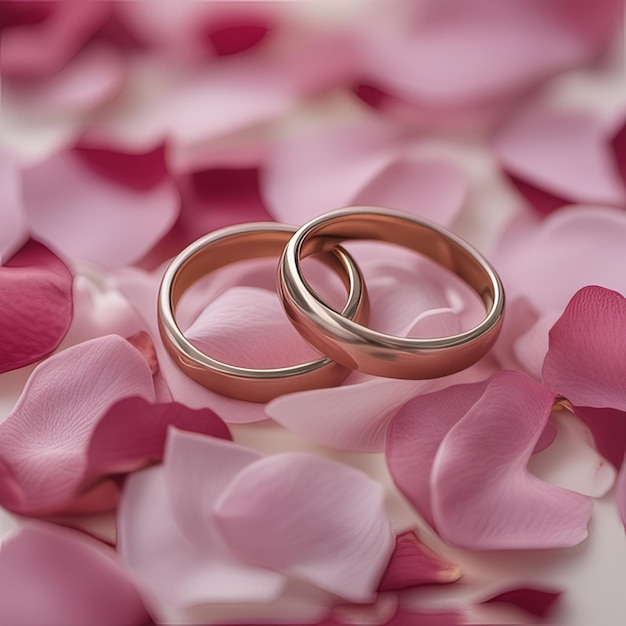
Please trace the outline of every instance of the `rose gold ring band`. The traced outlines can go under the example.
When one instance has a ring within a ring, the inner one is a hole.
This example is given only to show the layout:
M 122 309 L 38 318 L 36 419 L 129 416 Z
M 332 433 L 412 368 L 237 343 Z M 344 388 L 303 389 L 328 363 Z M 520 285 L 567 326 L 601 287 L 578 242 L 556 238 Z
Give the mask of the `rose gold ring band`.
M 497 273 L 478 251 L 446 229 L 408 214 L 371 207 L 353 207 L 329 212 L 312 220 L 297 231 L 285 248 L 279 264 L 278 288 L 286 313 L 299 332 L 312 346 L 348 368 L 379 376 L 406 379 L 423 379 L 444 376 L 466 368 L 484 356 L 496 340 L 503 320 L 504 290 Z M 457 275 L 472 287 L 485 305 L 486 317 L 473 328 L 452 336 L 426 339 L 402 338 L 377 332 L 343 316 L 330 308 L 316 295 L 302 274 L 300 259 L 314 253 L 330 249 L 343 241 L 356 240 L 372 240 L 393 243 L 425 255 Z
M 164 345 L 178 366 L 190 377 L 204 386 L 229 397 L 256 402 L 266 402 L 279 395 L 299 390 L 339 385 L 351 371 L 326 357 L 308 363 L 275 369 L 254 369 L 234 366 L 219 361 L 200 351 L 185 337 L 176 320 L 175 312 L 181 296 L 193 284 L 208 273 L 236 261 L 264 257 L 279 257 L 296 228 L 292 226 L 273 223 L 250 223 L 222 229 L 202 237 L 183 250 L 171 263 L 165 272 L 160 287 L 158 302 L 159 329 Z M 337 273 L 346 287 L 348 295 L 345 307 L 339 316 L 366 322 L 368 314 L 368 300 L 361 272 L 347 252 L 337 245 L 326 251 L 320 251 L 319 259 Z

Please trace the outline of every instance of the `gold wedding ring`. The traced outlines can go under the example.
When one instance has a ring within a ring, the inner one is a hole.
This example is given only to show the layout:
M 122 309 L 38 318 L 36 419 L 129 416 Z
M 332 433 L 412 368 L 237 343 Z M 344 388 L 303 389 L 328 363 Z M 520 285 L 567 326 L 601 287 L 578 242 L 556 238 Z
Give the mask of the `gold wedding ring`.
M 279 263 L 278 288 L 286 313 L 301 335 L 315 348 L 348 368 L 379 376 L 406 379 L 422 379 L 440 377 L 465 369 L 485 355 L 497 338 L 503 320 L 504 290 L 497 273 L 481 254 L 459 237 L 439 226 L 405 213 L 371 207 L 352 207 L 329 212 L 312 220 L 300 228 L 289 241 Z M 472 287 L 484 304 L 487 315 L 477 326 L 453 336 L 421 339 L 397 337 L 375 331 L 332 310 L 313 290 L 303 275 L 300 261 L 303 257 L 331 249 L 345 241 L 364 239 L 392 243 L 420 253 L 453 272 Z
M 308 363 L 273 369 L 256 369 L 234 366 L 217 360 L 199 350 L 185 337 L 176 320 L 176 308 L 183 293 L 202 277 L 215 270 L 236 261 L 261 257 L 280 256 L 297 227 L 274 223 L 250 223 L 221 229 L 205 236 L 191 244 L 174 259 L 166 270 L 161 283 L 158 300 L 159 328 L 164 345 L 180 369 L 195 381 L 223 395 L 249 401 L 266 402 L 279 395 L 300 390 L 339 385 L 351 371 L 326 357 Z M 333 246 L 319 254 L 319 259 L 337 273 L 346 287 L 348 295 L 344 309 L 337 315 L 360 322 L 365 322 L 368 314 L 367 296 L 361 272 L 348 253 L 339 246 Z

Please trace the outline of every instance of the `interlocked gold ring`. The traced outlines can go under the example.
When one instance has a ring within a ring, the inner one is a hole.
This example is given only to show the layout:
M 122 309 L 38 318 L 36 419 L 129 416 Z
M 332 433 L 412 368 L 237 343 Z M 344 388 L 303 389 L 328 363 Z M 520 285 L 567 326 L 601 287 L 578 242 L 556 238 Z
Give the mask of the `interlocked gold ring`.
M 306 389 L 339 385 L 350 372 L 339 364 L 326 357 L 308 363 L 273 369 L 255 369 L 235 366 L 221 362 L 200 351 L 185 337 L 176 320 L 175 311 L 181 297 L 190 286 L 207 274 L 223 266 L 240 260 L 272 256 L 279 257 L 296 227 L 274 223 L 249 223 L 220 229 L 199 239 L 182 251 L 171 263 L 165 272 L 160 287 L 158 301 L 159 328 L 164 345 L 178 366 L 190 377 L 204 386 L 226 396 L 249 401 L 266 402 L 281 394 Z M 319 259 L 339 274 L 348 292 L 347 302 L 339 316 L 365 322 L 368 314 L 367 294 L 360 270 L 346 251 L 338 245 L 320 253 Z
M 481 254 L 460 238 L 440 226 L 404 213 L 370 207 L 353 207 L 329 212 L 312 220 L 300 228 L 287 244 L 279 264 L 278 288 L 286 313 L 301 335 L 315 348 L 348 368 L 379 376 L 406 379 L 422 379 L 440 377 L 459 371 L 473 364 L 485 355 L 497 338 L 503 320 L 504 290 L 497 273 Z M 396 337 L 375 331 L 334 311 L 316 295 L 302 274 L 300 261 L 302 257 L 330 249 L 346 240 L 372 240 L 393 243 L 423 254 L 457 275 L 470 285 L 484 303 L 487 315 L 479 324 L 469 330 L 452 336 L 422 339 Z

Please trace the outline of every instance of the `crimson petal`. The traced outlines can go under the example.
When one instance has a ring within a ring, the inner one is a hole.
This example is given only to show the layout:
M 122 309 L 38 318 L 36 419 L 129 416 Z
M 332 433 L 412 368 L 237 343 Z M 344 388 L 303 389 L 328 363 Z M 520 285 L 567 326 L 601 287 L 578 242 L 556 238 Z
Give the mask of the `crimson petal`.
M 68 330 L 72 317 L 72 274 L 63 261 L 40 243 L 30 239 L 0 270 L 0 289 L 3 305 L 0 309 L 0 373 L 15 369 L 34 362 L 50 354 L 59 344 Z

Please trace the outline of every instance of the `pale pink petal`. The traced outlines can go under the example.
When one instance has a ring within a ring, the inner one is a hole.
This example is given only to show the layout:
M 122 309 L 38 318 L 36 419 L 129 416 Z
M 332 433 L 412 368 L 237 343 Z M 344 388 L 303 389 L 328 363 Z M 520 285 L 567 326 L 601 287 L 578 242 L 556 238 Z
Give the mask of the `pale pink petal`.
M 127 473 L 151 463 L 160 461 L 163 457 L 167 432 L 170 426 L 187 431 L 197 432 L 216 437 L 230 440 L 231 436 L 227 427 L 217 415 L 208 409 L 191 409 L 179 403 L 153 404 L 140 397 L 124 398 L 111 406 L 92 431 L 87 451 L 87 464 L 84 480 L 88 482 L 93 481 L 104 475 Z
M 514 342 L 513 349 L 515 355 L 523 371 L 524 371 L 534 378 L 540 380 L 544 360 L 549 348 L 549 332 L 560 315 L 556 312 L 551 312 L 543 315 L 525 332 L 519 335 Z
M 450 225 L 458 214 L 466 197 L 467 182 L 463 173 L 455 164 L 441 160 L 405 157 L 400 157 L 393 161 L 372 179 L 350 200 L 348 204 L 380 206 L 403 211 L 423 217 L 444 225 Z
M 529 474 L 526 465 L 544 428 L 556 395 L 518 372 L 503 372 L 492 379 L 479 399 L 445 435 L 434 457 L 430 480 L 432 512 L 437 530 L 446 541 L 474 549 L 564 547 L 577 544 L 587 536 L 587 526 L 591 512 L 591 501 L 585 496 L 546 483 Z
M 266 419 L 263 404 L 240 401 L 222 396 L 203 387 L 185 375 L 176 365 L 165 349 L 159 335 L 157 320 L 157 294 L 162 271 L 152 274 L 135 269 L 127 268 L 117 276 L 117 287 L 133 306 L 145 322 L 147 330 L 152 338 L 156 349 L 160 372 L 167 383 L 172 399 L 192 408 L 210 408 L 227 422 L 238 423 L 252 422 Z M 158 397 L 162 402 L 164 398 Z
M 149 190 L 138 192 L 108 181 L 81 163 L 75 154 L 67 152 L 52 157 L 47 161 L 24 172 L 24 192 L 26 213 L 34 235 L 58 249 L 71 258 L 84 259 L 109 267 L 132 263 L 142 257 L 172 226 L 178 214 L 178 196 L 173 184 L 167 181 Z
M 378 591 L 392 591 L 425 584 L 449 583 L 458 580 L 462 574 L 460 567 L 443 559 L 424 544 L 415 532 L 408 532 L 397 536 L 395 547 L 388 565 L 378 587 Z
M 0 268 L 0 291 L 3 305 L 0 309 L 0 372 L 12 370 L 34 362 L 51 353 L 60 343 L 67 331 L 72 319 L 72 274 L 63 261 L 40 243 L 30 240 Z
M 20 174 L 17 166 L 17 162 L 10 153 L 4 150 L 0 150 L 0 187 L 4 191 L 0 203 L 0 222 L 2 226 L 0 233 L 0 267 L 21 248 L 28 238 L 28 232 L 26 220 L 22 205 Z
M 7 29 L 3 33 L 0 45 L 0 66 L 4 75 L 25 78 L 37 78 L 53 74 L 61 69 L 77 54 L 84 44 L 106 20 L 111 10 L 110 6 L 105 3 L 88 1 L 84 2 L 64 2 L 57 3 L 45 20 L 37 24 L 26 24 Z
M 126 338 L 143 356 L 150 368 L 151 373 L 154 377 L 159 372 L 158 360 L 155 347 L 149 334 L 144 331 L 140 331 Z
M 21 528 L 18 534 L 5 543 L 0 554 L 0 623 L 18 626 L 55 626 L 61 624 L 69 626 L 120 624 L 142 626 L 152 622 L 130 576 L 113 550 L 81 533 L 66 530 L 54 525 L 31 522 Z
M 482 601 L 482 603 L 504 603 L 511 604 L 524 610 L 538 617 L 547 618 L 562 595 L 564 591 L 549 589 L 544 589 L 532 587 L 522 587 L 503 591 L 487 599 Z
M 209 515 L 204 521 L 202 545 L 194 545 L 183 532 L 176 518 L 165 468 L 155 467 L 135 473 L 127 480 L 119 512 L 118 523 L 119 550 L 123 559 L 135 574 L 144 593 L 161 612 L 165 613 L 172 608 L 181 608 L 213 602 L 224 603 L 270 602 L 278 596 L 286 582 L 282 575 L 243 564 L 230 552 L 221 539 Z M 194 496 L 201 497 L 204 486 L 211 487 L 213 476 L 196 476 L 193 487 Z
M 392 551 L 392 535 L 384 508 L 384 492 L 382 486 L 358 471 L 333 461 L 303 453 L 286 453 L 256 461 L 238 473 L 222 494 L 215 507 L 215 518 L 227 543 L 247 560 L 258 565 L 283 572 L 308 581 L 343 598 L 359 602 L 371 600 L 381 575 Z
M 390 92 L 419 103 L 448 108 L 477 104 L 513 96 L 555 73 L 576 66 L 588 59 L 601 47 L 620 19 L 622 7 L 619 0 L 604 0 L 592 6 L 585 2 L 569 3 L 558 0 L 511 0 L 504 4 L 496 0 L 479 0 L 469 8 L 457 0 L 431 0 L 416 5 L 412 11 L 397 13 L 402 27 L 378 28 L 376 32 L 366 31 L 362 48 L 363 60 L 368 81 Z
M 440 391 L 416 396 L 403 406 L 391 421 L 386 435 L 385 452 L 388 467 L 396 485 L 418 511 L 431 525 L 435 524 L 431 507 L 431 497 L 430 478 L 432 466 L 439 447 L 448 432 L 476 403 L 483 396 L 487 381 L 463 385 L 456 385 Z
M 518 230 L 516 224 L 512 224 L 505 240 L 495 251 L 492 259 L 507 289 L 507 298 L 526 297 L 532 306 L 538 313 L 562 311 L 576 291 L 588 285 L 599 285 L 626 294 L 626 274 L 621 270 L 626 264 L 626 213 L 620 210 L 601 207 L 581 207 L 555 212 L 539 224 Z
M 233 287 L 211 303 L 185 332 L 189 340 L 200 350 L 221 362 L 242 367 L 261 368 L 277 368 L 309 362 L 319 359 L 321 355 L 308 345 L 297 332 L 284 313 L 275 293 L 262 289 L 251 287 Z
M 623 358 L 626 348 L 626 299 L 619 293 L 599 287 L 591 286 L 578 291 L 573 297 L 562 315 L 550 331 L 550 346 L 544 362 L 543 371 L 544 382 L 553 389 L 557 390 L 575 405 L 589 407 L 606 407 L 626 411 L 626 363 Z
M 545 108 L 525 111 L 510 122 L 496 139 L 496 151 L 506 171 L 516 177 L 563 199 L 563 203 L 578 203 L 622 205 L 626 198 L 626 192 L 612 156 L 608 139 L 601 120 L 584 111 L 561 111 Z
M 276 398 L 265 407 L 268 416 L 289 430 L 310 441 L 337 449 L 368 452 L 381 451 L 384 446 L 386 429 L 397 408 L 419 393 L 431 389 L 432 381 L 407 381 L 378 378 L 369 378 L 364 381 L 338 387 L 297 392 Z
M 149 401 L 155 401 L 154 386 L 150 369 L 141 354 L 122 337 L 111 335 L 74 346 L 47 359 L 34 370 L 13 412 L 0 427 L 0 447 L 4 464 L 2 475 L 2 504 L 10 510 L 25 514 L 46 514 L 62 510 L 82 508 L 76 492 L 81 483 L 86 468 L 88 443 L 94 428 L 104 413 L 114 403 L 127 396 L 138 396 Z M 92 497 L 84 503 L 83 509 L 96 508 L 104 510 L 111 507 L 114 493 L 105 489 L 101 500 Z
M 43 110 L 52 115 L 79 115 L 105 103 L 115 97 L 122 87 L 124 79 L 124 66 L 122 57 L 113 47 L 102 44 L 93 44 L 87 48 L 64 68 L 53 76 L 36 81 L 9 83 L 3 95 L 11 106 L 16 109 L 23 108 L 30 109 L 35 114 Z
M 357 194 L 369 184 L 396 156 L 399 148 L 398 130 L 381 122 L 368 122 L 335 128 L 317 129 L 304 135 L 297 135 L 280 141 L 269 156 L 261 180 L 261 192 L 269 211 L 277 221 L 299 225 L 324 212 L 352 204 Z
M 616 487 L 616 495 L 618 510 L 620 517 L 626 529 L 626 462 L 624 462 L 617 478 Z

